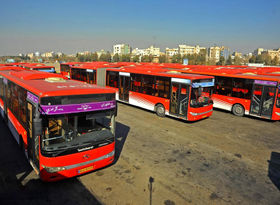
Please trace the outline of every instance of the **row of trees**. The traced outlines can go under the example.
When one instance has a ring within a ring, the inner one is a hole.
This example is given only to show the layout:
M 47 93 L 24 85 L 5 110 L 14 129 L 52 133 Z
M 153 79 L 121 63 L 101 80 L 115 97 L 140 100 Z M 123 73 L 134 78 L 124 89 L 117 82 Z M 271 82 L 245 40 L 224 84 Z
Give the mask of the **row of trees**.
M 255 56 L 253 55 L 249 60 L 249 62 L 252 63 L 262 63 L 266 65 L 279 65 L 280 61 L 279 57 L 275 56 L 272 60 L 271 56 L 266 53 L 261 53 L 263 54 Z
M 160 57 L 155 57 L 152 55 L 137 56 L 133 56 L 130 54 L 121 55 L 117 54 L 111 56 L 110 52 L 103 53 L 99 56 L 96 52 L 85 55 L 78 54 L 75 56 L 69 56 L 64 54 L 60 56 L 56 55 L 50 58 L 46 58 L 38 57 L 31 59 L 26 56 L 4 56 L 0 57 L 0 62 L 5 62 L 9 59 L 14 58 L 15 62 L 30 61 L 36 62 L 43 61 L 41 62 L 64 61 L 66 62 L 75 61 L 83 62 L 92 61 L 121 62 L 151 62 L 168 63 L 172 62 L 173 63 L 183 63 L 183 59 L 188 59 L 188 63 L 192 65 L 243 65 L 249 63 L 262 63 L 266 65 L 279 65 L 280 60 L 277 56 L 272 59 L 268 54 L 264 53 L 260 55 L 256 56 L 246 57 L 242 57 L 235 56 L 233 59 L 230 55 L 226 60 L 222 55 L 217 63 L 214 59 L 206 59 L 206 53 L 202 53 L 198 54 L 181 56 L 180 54 L 174 55 L 172 57 L 164 55 L 158 56 Z

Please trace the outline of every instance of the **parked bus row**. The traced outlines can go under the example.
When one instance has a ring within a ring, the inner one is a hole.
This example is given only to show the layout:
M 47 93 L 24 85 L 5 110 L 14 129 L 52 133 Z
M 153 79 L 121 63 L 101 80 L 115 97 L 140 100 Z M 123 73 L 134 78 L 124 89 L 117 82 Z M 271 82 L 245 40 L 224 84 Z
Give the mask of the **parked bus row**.
M 18 67 L 6 66 L 0 68 L 0 112 L 2 117 L 7 124 L 12 134 L 32 166 L 41 179 L 45 181 L 55 181 L 79 175 L 107 166 L 113 162 L 115 153 L 115 128 L 116 106 L 115 91 L 112 89 L 101 87 L 67 79 L 57 74 L 30 70 Z
M 76 80 L 108 87 L 110 88 L 114 88 L 116 92 L 116 99 L 119 101 L 143 108 L 148 110 L 155 111 L 157 115 L 162 117 L 167 115 L 189 121 L 196 121 L 211 116 L 213 109 L 212 95 L 214 83 L 214 78 L 210 76 L 192 74 L 174 73 L 160 68 L 156 68 L 146 65 L 144 68 L 142 65 L 130 66 L 120 66 L 116 64 L 109 64 L 99 65 L 87 63 L 82 65 L 81 64 L 71 65 L 70 78 Z
M 79 63 L 78 62 L 61 64 L 62 72 L 67 72 L 69 76 L 73 79 L 95 84 L 99 84 L 98 77 L 101 82 L 106 79 L 106 86 L 113 87 L 108 84 L 109 75 L 98 76 L 98 72 L 105 69 L 107 74 L 112 69 L 119 74 L 117 76 L 117 92 L 121 92 L 120 73 L 123 68 L 126 73 L 141 73 L 141 75 L 147 75 L 147 71 L 151 71 L 155 77 L 160 73 L 164 73 L 168 76 L 171 72 L 173 75 L 188 74 L 196 74 L 209 76 L 213 76 L 215 80 L 213 91 L 209 96 L 214 100 L 214 108 L 223 109 L 229 111 L 238 116 L 248 115 L 273 120 L 280 120 L 280 67 L 260 67 L 238 66 L 214 66 L 192 65 L 187 65 L 167 63 L 162 64 L 150 63 L 119 63 L 97 62 Z M 126 102 L 151 110 L 157 111 L 155 101 L 153 104 L 154 107 L 143 104 L 147 97 L 143 101 L 143 95 L 140 91 L 136 91 L 139 93 L 138 102 L 126 100 Z M 165 114 L 173 114 L 169 110 L 173 96 L 169 94 L 169 105 L 161 103 L 165 109 Z M 130 86 L 127 88 L 130 95 L 135 95 L 133 90 L 132 79 L 132 75 L 129 82 Z M 140 87 L 145 87 L 146 83 L 143 79 Z M 191 113 L 191 101 L 189 101 L 189 110 Z M 169 93 L 172 93 L 172 88 L 169 86 Z M 186 119 L 191 120 L 190 113 Z M 125 100 L 116 98 L 121 101 Z M 188 99 L 191 99 L 191 94 Z

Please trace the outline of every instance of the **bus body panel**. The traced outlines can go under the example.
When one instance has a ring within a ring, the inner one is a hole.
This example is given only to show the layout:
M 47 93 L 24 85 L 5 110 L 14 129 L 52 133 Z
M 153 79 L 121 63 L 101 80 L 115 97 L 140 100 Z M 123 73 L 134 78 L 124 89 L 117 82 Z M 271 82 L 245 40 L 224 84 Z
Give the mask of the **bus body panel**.
M 40 159 L 40 175 L 43 181 L 55 181 L 87 173 L 92 171 L 106 166 L 112 163 L 114 159 L 115 141 L 114 143 L 97 148 L 72 154 L 62 156 L 54 157 L 44 157 L 41 153 L 41 151 L 39 155 Z M 66 167 L 65 170 L 52 173 L 47 172 L 43 166 L 50 167 Z M 110 154 L 110 156 L 106 155 Z
M 232 111 L 232 106 L 235 104 L 240 104 L 244 107 L 245 111 L 245 114 L 249 114 L 250 108 L 250 104 L 251 100 L 238 98 L 227 96 L 225 96 L 217 94 L 213 94 L 212 97 L 212 98 L 214 102 L 214 108 L 217 108 L 225 110 Z
M 12 132 L 18 143 L 20 142 L 20 141 L 19 137 L 21 136 L 23 140 L 24 144 L 24 148 L 28 147 L 27 146 L 27 131 L 25 129 L 13 114 L 8 108 L 7 113 L 8 111 L 8 117 L 9 121 L 13 127 L 14 128 L 10 127 L 13 131 Z
M 195 121 L 206 118 L 211 116 L 213 112 L 213 105 L 214 104 L 203 107 L 197 108 L 189 107 L 188 110 L 188 115 L 187 117 L 188 121 Z
M 134 91 L 129 91 L 129 104 L 133 105 L 149 110 L 154 111 L 157 104 L 161 104 L 165 107 L 165 111 L 168 111 L 169 113 L 169 103 L 170 103 L 169 99 L 162 98 L 154 96 L 148 95 L 142 93 L 132 92 Z

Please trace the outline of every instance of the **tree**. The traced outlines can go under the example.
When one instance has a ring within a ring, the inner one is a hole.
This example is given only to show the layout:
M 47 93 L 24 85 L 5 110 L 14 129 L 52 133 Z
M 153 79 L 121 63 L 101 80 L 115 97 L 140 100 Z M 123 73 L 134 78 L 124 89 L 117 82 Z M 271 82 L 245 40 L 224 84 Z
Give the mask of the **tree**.
M 275 66 L 279 64 L 279 60 L 278 56 L 275 56 L 271 62 L 272 63 L 270 64 Z
M 160 55 L 159 58 L 159 63 L 166 63 L 167 61 L 166 55 Z
M 228 58 L 226 61 L 226 65 L 232 65 L 232 58 L 230 54 Z
M 106 54 L 102 53 L 99 58 L 99 61 L 106 61 L 107 57 L 106 59 Z
M 153 56 L 151 55 L 144 55 L 141 60 L 143 62 L 152 62 L 153 58 Z
M 182 58 L 180 54 L 175 54 L 177 55 L 173 55 L 172 58 L 172 63 L 182 63 Z
M 139 55 L 137 55 L 133 57 L 132 61 L 135 62 L 139 62 L 140 60 L 140 59 Z
M 119 62 L 120 60 L 120 58 L 117 52 L 113 57 L 113 62 Z
M 79 62 L 85 62 L 85 56 L 80 54 L 77 54 L 76 56 Z
M 240 56 L 235 56 L 234 61 L 234 65 L 241 65 L 242 63 L 242 58 L 238 57 Z
M 94 61 L 98 61 L 98 54 L 96 52 L 92 54 L 92 59 L 90 60 Z
M 219 60 L 216 64 L 217 65 L 225 65 L 225 60 L 224 56 L 221 56 Z
M 256 63 L 256 56 L 254 54 L 253 56 L 251 56 L 250 60 L 249 58 L 249 63 Z
M 130 62 L 130 54 L 125 54 L 121 56 L 121 60 L 119 61 L 124 62 Z
M 264 63 L 264 60 L 262 55 L 257 55 L 256 58 L 255 63 Z
M 111 55 L 108 51 L 107 53 L 104 54 L 104 53 L 101 54 L 99 58 L 99 61 L 111 62 Z

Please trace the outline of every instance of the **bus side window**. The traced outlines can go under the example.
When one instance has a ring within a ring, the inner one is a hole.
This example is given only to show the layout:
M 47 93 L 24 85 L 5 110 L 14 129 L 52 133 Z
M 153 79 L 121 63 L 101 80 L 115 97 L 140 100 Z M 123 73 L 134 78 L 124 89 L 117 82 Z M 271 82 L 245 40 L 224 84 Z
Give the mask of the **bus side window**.
M 143 93 L 149 95 L 154 95 L 155 91 L 154 93 L 154 88 L 155 80 L 154 76 L 144 75 L 143 76 Z
M 118 77 L 117 72 L 109 71 L 107 71 L 106 78 L 106 86 L 114 87 L 117 88 L 118 86 Z
M 170 89 L 169 86 L 169 79 L 167 78 L 162 77 L 158 76 L 156 76 L 155 92 L 155 96 L 159 97 L 168 98 L 169 96 Z
M 222 77 L 217 76 L 215 82 L 216 80 L 215 89 L 215 94 L 218 94 L 226 96 L 232 96 L 232 78 Z
M 278 94 L 276 102 L 276 107 L 279 108 L 280 108 L 280 89 L 278 87 Z
M 135 92 L 142 93 L 142 88 L 141 83 L 142 85 L 141 79 L 141 75 L 137 74 L 131 74 L 131 91 Z

